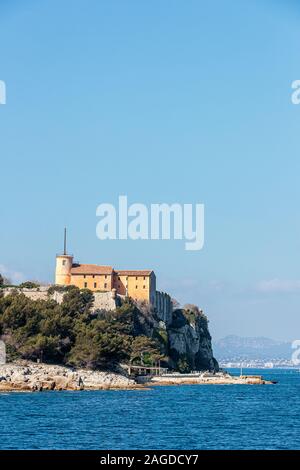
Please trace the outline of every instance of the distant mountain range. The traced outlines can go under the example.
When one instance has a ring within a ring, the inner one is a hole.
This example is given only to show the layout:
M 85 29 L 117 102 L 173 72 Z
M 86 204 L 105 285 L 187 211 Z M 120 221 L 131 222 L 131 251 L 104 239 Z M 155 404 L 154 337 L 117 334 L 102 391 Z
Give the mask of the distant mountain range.
M 234 335 L 229 335 L 213 343 L 213 349 L 214 355 L 218 361 L 251 360 L 261 360 L 265 361 L 277 359 L 283 359 L 290 360 L 293 351 L 290 342 L 283 342 L 264 337 L 241 337 Z

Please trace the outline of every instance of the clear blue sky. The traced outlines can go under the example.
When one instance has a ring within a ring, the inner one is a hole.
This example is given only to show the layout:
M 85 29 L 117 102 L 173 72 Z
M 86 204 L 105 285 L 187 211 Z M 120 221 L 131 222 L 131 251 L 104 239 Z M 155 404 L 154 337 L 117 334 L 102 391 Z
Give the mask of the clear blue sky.
M 182 302 L 194 302 L 204 308 L 210 320 L 211 330 L 216 338 L 232 333 L 244 335 L 263 335 L 281 339 L 297 339 L 300 335 L 300 166 L 299 143 L 300 107 L 291 104 L 291 82 L 300 78 L 300 7 L 298 2 L 281 0 L 215 1 L 63 0 L 0 0 L 0 78 L 7 84 L 7 104 L 0 107 L 1 207 L 0 268 L 11 276 L 52 281 L 56 252 L 61 251 L 63 226 L 69 227 L 69 247 L 79 261 L 112 265 L 117 268 L 153 268 L 157 274 L 159 287 L 167 290 Z M 95 234 L 97 205 L 102 202 L 116 202 L 119 194 L 127 194 L 130 202 L 204 203 L 206 207 L 205 248 L 199 252 L 186 252 L 181 241 L 99 241 Z

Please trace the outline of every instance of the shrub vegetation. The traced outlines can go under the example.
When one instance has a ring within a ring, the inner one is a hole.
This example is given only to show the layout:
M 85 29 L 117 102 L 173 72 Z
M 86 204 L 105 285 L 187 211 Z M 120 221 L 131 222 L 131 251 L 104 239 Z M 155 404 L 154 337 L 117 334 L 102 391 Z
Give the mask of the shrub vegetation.
M 96 315 L 91 315 L 91 308 L 93 301 L 93 293 L 87 289 L 81 290 L 73 286 L 64 290 L 63 302 L 59 304 L 51 299 L 34 301 L 15 291 L 5 297 L 0 291 L 0 335 L 7 345 L 7 352 L 9 360 L 21 358 L 32 360 L 40 359 L 44 362 L 71 365 L 78 367 L 99 368 L 113 368 L 121 361 L 150 364 L 162 358 L 163 347 L 156 334 L 151 338 L 137 331 L 136 326 L 139 322 L 140 310 L 129 300 L 112 312 L 103 311 Z

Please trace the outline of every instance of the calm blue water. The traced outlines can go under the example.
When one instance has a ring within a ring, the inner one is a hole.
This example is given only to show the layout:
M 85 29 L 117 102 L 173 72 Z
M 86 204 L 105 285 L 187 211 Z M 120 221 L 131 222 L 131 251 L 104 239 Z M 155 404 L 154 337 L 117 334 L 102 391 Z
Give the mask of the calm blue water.
M 157 387 L 147 391 L 48 392 L 0 394 L 0 449 L 300 449 L 300 372 L 284 370 L 251 371 L 253 373 L 262 373 L 266 378 L 279 380 L 279 384 L 271 386 L 201 386 Z

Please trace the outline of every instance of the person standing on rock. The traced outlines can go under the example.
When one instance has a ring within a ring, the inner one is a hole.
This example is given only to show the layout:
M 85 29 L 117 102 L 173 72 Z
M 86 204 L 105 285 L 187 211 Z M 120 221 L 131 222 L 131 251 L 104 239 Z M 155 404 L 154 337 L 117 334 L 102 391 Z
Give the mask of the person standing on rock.
M 82 379 L 80 375 L 79 379 L 78 384 L 81 390 L 85 389 L 84 388 L 84 384 Z

